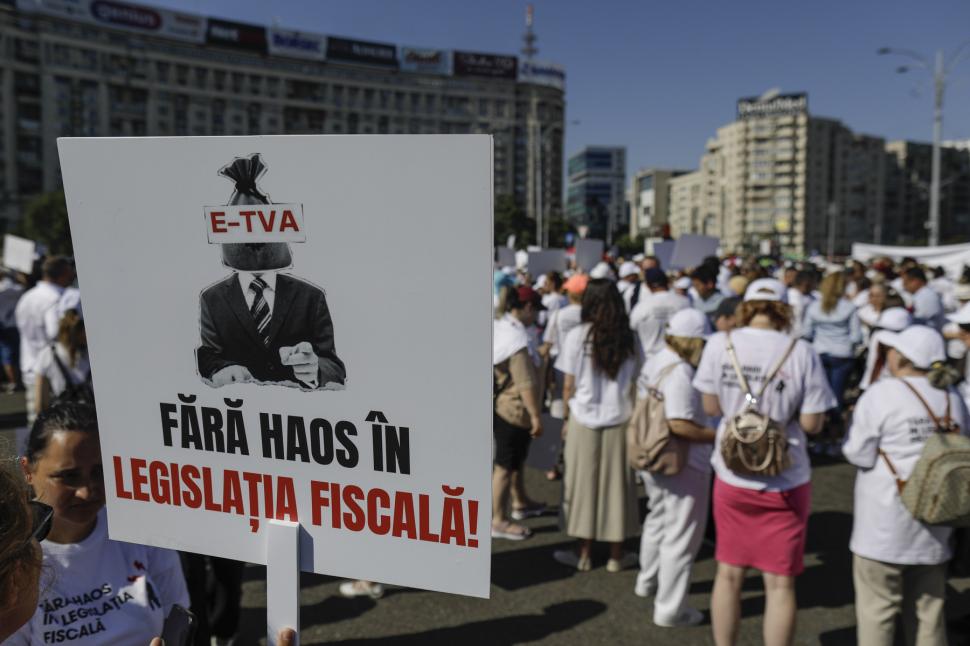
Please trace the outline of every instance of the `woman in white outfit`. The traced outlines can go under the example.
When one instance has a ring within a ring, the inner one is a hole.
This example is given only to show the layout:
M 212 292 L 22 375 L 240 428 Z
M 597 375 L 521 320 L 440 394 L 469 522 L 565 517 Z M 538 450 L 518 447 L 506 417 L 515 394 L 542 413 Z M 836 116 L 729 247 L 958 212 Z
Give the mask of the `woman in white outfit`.
M 853 571 L 858 643 L 862 646 L 890 646 L 894 643 L 896 618 L 901 616 L 907 644 L 922 646 L 947 644 L 944 610 L 947 563 L 951 557 L 951 527 L 929 526 L 917 521 L 903 505 L 897 484 L 909 478 L 929 437 L 939 431 L 935 418 L 944 422 L 947 415 L 966 434 L 970 428 L 970 418 L 961 396 L 952 386 L 960 375 L 945 365 L 944 341 L 935 329 L 916 324 L 897 334 L 885 334 L 881 342 L 889 347 L 886 361 L 893 378 L 874 383 L 858 401 L 843 452 L 849 462 L 859 467 L 855 483 L 853 527 L 849 548 L 853 553 Z
M 698 625 L 703 619 L 701 612 L 685 604 L 694 560 L 701 544 L 706 526 L 710 493 L 712 443 L 716 434 L 703 410 L 700 393 L 693 388 L 691 383 L 707 337 L 712 332 L 707 317 L 698 310 L 686 309 L 674 314 L 667 326 L 665 347 L 644 364 L 638 383 L 638 396 L 645 397 L 649 388 L 657 389 L 664 403 L 664 411 L 672 433 L 690 442 L 687 465 L 675 476 L 640 471 L 648 498 L 649 511 L 643 526 L 640 553 L 640 571 L 636 579 L 635 594 L 645 598 L 655 591 L 654 624 L 666 627 Z

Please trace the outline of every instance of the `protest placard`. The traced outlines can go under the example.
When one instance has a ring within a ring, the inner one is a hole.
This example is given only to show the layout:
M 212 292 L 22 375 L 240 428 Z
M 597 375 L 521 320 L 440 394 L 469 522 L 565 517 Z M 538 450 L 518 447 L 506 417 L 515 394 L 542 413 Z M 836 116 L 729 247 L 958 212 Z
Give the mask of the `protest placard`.
M 665 241 L 655 242 L 652 246 L 652 255 L 656 257 L 662 269 L 666 271 L 671 268 L 671 261 L 676 243 L 672 240 L 663 240 Z
M 8 268 L 30 275 L 32 272 L 36 246 L 34 241 L 9 234 L 5 234 L 3 244 L 3 265 Z
M 684 234 L 677 239 L 670 261 L 670 269 L 684 269 L 698 266 L 706 257 L 716 255 L 720 242 L 719 238 L 708 236 L 692 234 Z
M 516 254 L 515 250 L 507 247 L 496 247 L 496 261 L 499 267 L 515 267 L 516 263 Z
M 602 260 L 604 248 L 604 243 L 602 240 L 590 239 L 581 239 L 576 242 L 575 255 L 577 267 L 587 272 L 591 270 L 598 263 Z
M 545 249 L 540 251 L 529 251 L 527 267 L 529 274 L 534 278 L 551 271 L 564 272 L 567 267 L 567 262 L 565 250 L 561 249 Z
M 491 362 L 492 150 L 489 136 L 287 137 L 60 139 L 59 150 L 79 276 L 84 288 L 86 325 L 97 400 L 111 538 L 265 564 L 270 519 L 299 522 L 299 566 L 308 571 L 487 598 L 490 568 Z M 382 191 L 373 190 L 373 177 L 382 177 Z

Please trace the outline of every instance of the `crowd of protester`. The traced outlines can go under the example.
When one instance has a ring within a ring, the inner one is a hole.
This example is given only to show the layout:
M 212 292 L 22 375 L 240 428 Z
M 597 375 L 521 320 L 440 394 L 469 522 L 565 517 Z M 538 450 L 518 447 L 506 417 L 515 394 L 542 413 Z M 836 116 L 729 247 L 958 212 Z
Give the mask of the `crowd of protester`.
M 582 572 L 593 568 L 593 540 L 610 544 L 607 572 L 618 572 L 639 563 L 633 593 L 653 600 L 653 621 L 664 628 L 702 624 L 705 614 L 687 604 L 691 573 L 710 515 L 715 524 L 717 568 L 710 606 L 714 642 L 721 646 L 737 642 L 743 581 L 749 568 L 762 573 L 766 597 L 762 640 L 771 646 L 793 643 L 797 605 L 794 580 L 802 572 L 810 512 L 813 458 L 844 460 L 857 468 L 851 541 L 858 644 L 893 644 L 898 620 L 906 643 L 947 644 L 944 608 L 948 565 L 959 540 L 958 566 L 968 567 L 967 528 L 959 536 L 950 525 L 970 525 L 970 511 L 960 523 L 932 524 L 917 519 L 900 498 L 931 436 L 943 433 L 969 434 L 970 268 L 955 280 L 910 258 L 834 264 L 824 260 L 787 262 L 771 257 L 707 258 L 696 267 L 673 272 L 656 258 L 640 255 L 628 260 L 607 258 L 593 267 L 531 276 L 524 268 L 496 267 L 494 274 L 495 337 L 495 492 L 492 533 L 496 539 L 525 540 L 531 532 L 509 520 L 543 512 L 545 505 L 526 497 L 521 473 L 533 439 L 543 434 L 543 412 L 562 423 L 562 459 L 546 476 L 564 479 L 559 509 L 562 531 L 579 541 L 575 549 L 554 551 L 556 561 Z M 637 481 L 644 486 L 647 510 L 641 529 L 637 527 Z M 640 557 L 623 553 L 623 544 L 640 530 Z
M 712 517 L 717 569 L 709 608 L 714 642 L 723 646 L 737 642 L 743 582 L 749 568 L 762 573 L 766 595 L 762 637 L 769 646 L 792 643 L 797 609 L 794 580 L 802 572 L 811 504 L 812 456 L 844 460 L 857 467 L 851 542 L 858 643 L 893 645 L 898 621 L 908 644 L 946 644 L 945 595 L 950 559 L 967 560 L 966 532 L 917 520 L 900 497 L 930 438 L 941 431 L 970 432 L 970 271 L 954 280 L 911 259 L 837 265 L 826 262 L 785 263 L 773 258 L 708 258 L 694 268 L 673 272 L 651 256 L 602 261 L 591 269 L 537 276 L 509 267 L 494 270 L 494 444 L 492 537 L 502 540 L 526 540 L 532 535 L 524 521 L 558 507 L 563 533 L 577 540 L 574 549 L 553 551 L 555 561 L 581 572 L 594 568 L 594 541 L 609 544 L 608 573 L 637 569 L 632 593 L 653 600 L 653 622 L 669 628 L 702 624 L 706 615 L 687 603 L 693 565 Z M 106 585 L 129 596 L 108 628 L 77 643 L 155 644 L 175 607 L 189 608 L 196 618 L 195 644 L 232 644 L 238 633 L 243 563 L 109 540 L 102 465 L 80 294 L 71 260 L 54 256 L 41 263 L 35 281 L 21 274 L 0 279 L 0 353 L 6 392 L 24 391 L 30 430 L 16 470 L 0 468 L 0 637 L 12 644 L 43 643 L 51 626 L 38 596 L 70 598 Z M 532 440 L 545 432 L 543 417 L 561 420 L 561 457 L 545 477 L 562 480 L 562 498 L 553 505 L 535 500 L 527 491 L 524 469 Z M 746 424 L 761 424 L 770 447 L 755 460 L 738 445 Z M 343 596 L 380 598 L 385 587 L 372 581 L 349 581 L 338 587 Z M 650 460 L 634 461 L 636 423 L 659 442 L 646 448 Z M 648 509 L 641 525 L 636 504 L 641 485 Z M 639 533 L 639 555 L 623 551 Z

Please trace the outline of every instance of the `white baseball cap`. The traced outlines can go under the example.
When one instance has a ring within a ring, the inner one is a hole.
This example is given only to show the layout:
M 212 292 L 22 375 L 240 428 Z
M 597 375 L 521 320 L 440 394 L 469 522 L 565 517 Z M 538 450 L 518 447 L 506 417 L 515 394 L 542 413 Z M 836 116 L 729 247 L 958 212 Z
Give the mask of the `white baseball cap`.
M 909 360 L 918 369 L 930 369 L 934 363 L 947 360 L 943 338 L 935 329 L 921 325 L 913 325 L 898 333 L 885 333 L 880 340 L 882 344 L 895 349 Z
M 600 261 L 590 272 L 589 276 L 594 279 L 611 278 L 611 271 L 609 265 L 605 262 Z
M 959 325 L 970 325 L 970 302 L 962 306 L 958 311 L 953 314 L 947 316 L 948 320 Z
M 683 276 L 674 281 L 673 285 L 675 289 L 689 289 L 691 286 L 691 279 L 687 276 Z
M 904 308 L 900 307 L 891 307 L 881 312 L 877 321 L 876 327 L 883 329 L 899 332 L 909 327 L 912 323 L 912 316 L 910 312 Z
M 695 338 L 702 338 L 706 339 L 711 333 L 711 327 L 707 316 L 697 309 L 689 308 L 685 308 L 675 313 L 668 321 L 666 333 L 672 336 Z
M 747 287 L 744 296 L 744 301 L 760 300 L 787 303 L 787 289 L 782 282 L 774 278 L 762 278 L 754 281 Z
M 627 278 L 626 277 L 639 274 L 639 269 L 635 263 L 627 261 L 622 264 L 619 269 L 619 277 L 622 279 Z

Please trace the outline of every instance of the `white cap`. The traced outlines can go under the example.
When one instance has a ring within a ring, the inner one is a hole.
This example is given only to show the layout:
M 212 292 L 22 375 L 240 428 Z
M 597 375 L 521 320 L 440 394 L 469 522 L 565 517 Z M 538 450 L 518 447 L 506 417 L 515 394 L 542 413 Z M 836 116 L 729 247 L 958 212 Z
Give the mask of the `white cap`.
M 691 279 L 687 276 L 683 276 L 674 281 L 673 285 L 675 289 L 689 289 L 691 286 Z
M 891 307 L 881 312 L 877 321 L 876 327 L 897 332 L 901 331 L 912 325 L 912 316 L 910 312 L 904 308 L 900 307 Z
M 501 272 L 509 276 L 514 276 L 516 272 L 515 268 L 511 266 L 505 266 L 501 268 Z
M 669 320 L 667 324 L 666 334 L 673 336 L 693 338 L 707 338 L 711 333 L 711 327 L 708 318 L 699 310 L 691 308 L 686 308 L 675 313 Z
M 935 329 L 921 325 L 913 325 L 898 333 L 884 333 L 880 340 L 882 344 L 895 349 L 909 360 L 917 369 L 930 369 L 934 363 L 947 360 L 943 338 Z
M 632 257 L 632 260 L 637 263 L 643 262 L 642 261 L 646 258 L 645 254 L 641 253 L 638 253 Z
M 962 306 L 958 311 L 951 315 L 947 316 L 948 320 L 959 325 L 966 325 L 970 324 L 970 302 Z
M 753 281 L 747 288 L 744 295 L 744 301 L 760 300 L 773 301 L 787 303 L 787 289 L 781 281 L 773 278 L 763 278 Z
M 589 276 L 594 279 L 611 278 L 611 271 L 609 265 L 605 262 L 601 261 L 590 271 Z
M 619 277 L 622 279 L 627 278 L 626 277 L 639 274 L 639 269 L 634 262 L 624 262 L 619 269 Z
M 538 277 L 533 287 L 534 290 L 538 290 L 544 288 L 548 280 L 547 275 L 543 274 Z

